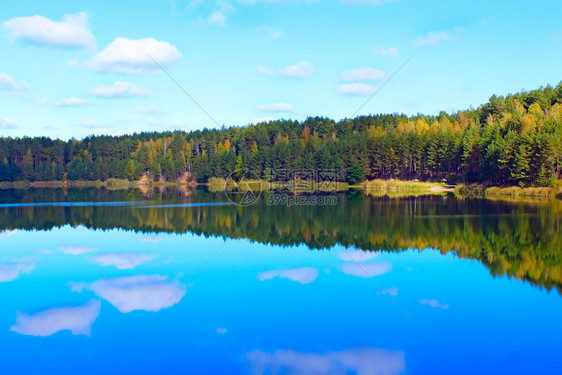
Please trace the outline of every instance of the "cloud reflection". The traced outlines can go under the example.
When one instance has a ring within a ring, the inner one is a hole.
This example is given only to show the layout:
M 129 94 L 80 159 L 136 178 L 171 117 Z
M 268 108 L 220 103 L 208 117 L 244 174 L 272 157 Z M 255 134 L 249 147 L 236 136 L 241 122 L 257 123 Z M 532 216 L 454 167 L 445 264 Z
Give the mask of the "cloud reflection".
M 405 357 L 403 352 L 374 348 L 355 348 L 338 352 L 316 353 L 299 352 L 291 350 L 279 350 L 273 353 L 268 353 L 256 350 L 246 355 L 246 359 L 249 363 L 251 374 L 298 374 L 307 375 L 355 373 L 359 375 L 391 375 L 400 374 L 405 371 Z
M 16 231 L 18 230 L 7 230 L 3 231 L 0 231 L 0 238 L 7 237 L 12 235 L 18 232 Z
M 53 308 L 30 315 L 19 313 L 16 318 L 16 324 L 11 327 L 10 330 L 23 335 L 42 336 L 49 336 L 57 332 L 67 330 L 76 335 L 84 335 L 89 336 L 91 331 L 91 327 L 93 323 L 99 315 L 101 303 L 97 300 L 92 300 L 83 305 L 74 307 L 65 307 Z
M 309 284 L 315 281 L 319 273 L 317 269 L 309 267 L 301 267 L 303 268 L 298 268 L 283 270 L 275 270 L 258 273 L 257 277 L 260 281 L 264 281 L 273 279 L 277 277 L 284 278 L 289 280 L 298 282 L 301 284 Z
M 85 246 L 59 246 L 59 250 L 64 253 L 66 254 L 75 255 L 79 255 L 97 250 L 97 248 Z
M 35 268 L 35 262 L 29 261 L 25 261 L 27 262 L 22 262 L 10 264 L 0 264 L 0 282 L 7 282 L 12 281 L 18 278 L 21 274 L 29 272 Z
M 377 292 L 377 294 L 382 295 L 388 295 L 392 297 L 394 297 L 398 295 L 398 289 L 399 288 L 395 287 L 384 288 L 381 292 Z
M 144 253 L 123 252 L 125 253 L 106 253 L 95 256 L 90 258 L 93 262 L 100 264 L 102 266 L 114 266 L 120 269 L 130 269 L 135 267 L 139 265 L 144 262 L 154 259 L 154 255 Z
M 177 280 L 168 280 L 166 277 L 158 275 L 140 275 L 120 278 L 99 280 L 90 284 L 74 284 L 71 286 L 73 291 L 79 292 L 83 290 L 89 290 L 110 303 L 123 313 L 127 313 L 135 310 L 152 311 L 159 311 L 160 309 L 170 307 L 180 302 L 186 292 Z
M 142 242 L 156 243 L 160 242 L 163 238 L 163 236 L 159 235 L 144 235 L 139 238 L 139 240 Z
M 430 307 L 435 308 L 445 309 L 445 310 L 449 308 L 449 304 L 444 304 L 440 303 L 437 299 L 422 299 L 418 300 L 418 302 L 423 305 L 426 305 Z
M 345 274 L 354 276 L 359 277 L 366 278 L 383 275 L 391 271 L 393 266 L 389 263 L 369 263 L 358 265 L 354 263 L 347 263 L 342 266 L 342 270 Z

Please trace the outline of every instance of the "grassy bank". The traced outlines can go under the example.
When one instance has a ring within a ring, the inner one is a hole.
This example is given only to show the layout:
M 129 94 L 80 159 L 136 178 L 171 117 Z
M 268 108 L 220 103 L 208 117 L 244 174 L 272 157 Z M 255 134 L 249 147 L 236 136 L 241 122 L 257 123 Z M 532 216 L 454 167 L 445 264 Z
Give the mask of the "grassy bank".
M 455 188 L 455 194 L 462 197 L 483 197 L 493 199 L 553 199 L 559 197 L 562 191 L 559 187 L 531 187 L 523 188 L 514 186 L 510 187 L 486 187 L 479 185 L 460 185 Z
M 451 191 L 453 190 L 447 187 L 445 183 L 415 181 L 397 180 L 373 180 L 371 181 L 366 181 L 360 185 L 364 191 L 402 192 L 431 193 L 441 193 Z
M 401 180 L 376 180 L 366 181 L 360 184 L 351 186 L 342 182 L 328 182 L 314 183 L 303 181 L 293 181 L 289 183 L 275 182 L 269 182 L 262 180 L 245 180 L 239 183 L 221 178 L 211 178 L 206 185 L 211 192 L 239 189 L 244 190 L 278 190 L 285 189 L 297 192 L 313 192 L 317 191 L 328 192 L 345 191 L 351 188 L 360 189 L 366 195 L 378 197 L 386 196 L 393 197 L 405 197 L 432 194 L 444 194 L 454 191 L 456 196 L 465 198 L 474 197 L 505 200 L 550 200 L 562 198 L 562 181 L 557 183 L 556 187 L 531 187 L 525 188 L 515 187 L 487 187 L 480 185 L 458 185 L 453 189 L 444 183 Z M 114 179 L 90 181 L 34 181 L 0 182 L 0 189 L 57 188 L 103 188 L 115 190 L 134 188 L 147 189 L 155 187 L 192 186 L 197 184 L 184 179 L 177 181 L 155 181 L 144 177 L 140 180 L 132 181 L 121 179 Z
M 235 189 L 246 190 L 252 189 L 253 190 L 267 190 L 272 188 L 270 184 L 263 180 L 247 180 L 236 182 L 231 179 L 217 178 L 210 178 L 206 185 L 207 185 L 210 191 L 215 192 L 223 190 L 231 190 Z
M 246 180 L 236 183 L 230 179 L 227 180 L 222 178 L 210 178 L 207 184 L 206 184 L 211 191 L 230 190 L 237 188 L 243 190 L 248 190 L 248 189 L 265 191 L 266 190 L 287 189 L 293 191 L 308 192 L 321 191 L 325 192 L 334 191 L 344 191 L 350 188 L 349 184 L 340 182 L 322 182 L 318 183 L 303 181 L 292 181 L 287 183 L 279 182 L 268 182 L 264 180 Z

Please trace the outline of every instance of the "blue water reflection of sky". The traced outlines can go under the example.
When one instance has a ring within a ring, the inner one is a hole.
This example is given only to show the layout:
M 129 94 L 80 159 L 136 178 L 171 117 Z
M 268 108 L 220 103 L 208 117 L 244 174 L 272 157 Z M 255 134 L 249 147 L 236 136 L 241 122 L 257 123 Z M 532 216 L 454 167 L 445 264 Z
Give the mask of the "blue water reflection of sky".
M 189 277 L 226 241 L 221 238 L 206 238 L 194 235 L 138 234 L 121 230 L 93 231 L 68 226 L 48 232 L 5 232 L 0 235 L 0 336 L 3 373 L 143 373 L 370 374 L 467 373 L 559 373 L 562 299 L 555 290 L 550 292 L 507 277 L 493 278 L 485 267 L 476 261 L 461 260 L 434 250 L 376 254 L 338 248 L 311 251 L 304 246 L 281 248 L 232 239 L 193 279 Z

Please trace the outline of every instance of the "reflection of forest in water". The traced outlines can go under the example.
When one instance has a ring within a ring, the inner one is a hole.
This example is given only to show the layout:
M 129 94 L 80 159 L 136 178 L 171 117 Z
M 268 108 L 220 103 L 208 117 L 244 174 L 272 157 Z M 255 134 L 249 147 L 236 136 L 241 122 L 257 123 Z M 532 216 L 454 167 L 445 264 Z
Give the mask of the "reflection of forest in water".
M 123 201 L 137 203 L 136 205 L 82 206 L 0 206 L 0 230 L 45 230 L 66 225 L 81 225 L 94 229 L 109 229 L 118 228 L 148 233 L 166 232 L 173 233 L 191 232 L 199 235 L 243 238 L 262 243 L 286 246 L 305 244 L 312 249 L 326 249 L 338 244 L 370 251 L 400 251 L 411 248 L 416 249 L 434 248 L 444 254 L 452 251 L 460 258 L 475 259 L 484 264 L 494 276 L 506 275 L 562 292 L 562 241 L 559 232 L 562 207 L 559 201 L 533 204 L 480 200 L 462 200 L 444 196 L 434 196 L 395 199 L 367 197 L 358 192 L 339 193 L 337 206 L 271 206 L 266 203 L 268 192 L 252 206 L 243 207 L 230 205 L 212 206 L 168 206 L 176 204 L 227 201 L 223 192 L 212 193 L 203 188 L 187 190 L 163 189 L 145 192 L 139 190 L 71 189 L 65 191 L 58 189 L 2 190 L 0 194 L 1 203 L 83 202 Z

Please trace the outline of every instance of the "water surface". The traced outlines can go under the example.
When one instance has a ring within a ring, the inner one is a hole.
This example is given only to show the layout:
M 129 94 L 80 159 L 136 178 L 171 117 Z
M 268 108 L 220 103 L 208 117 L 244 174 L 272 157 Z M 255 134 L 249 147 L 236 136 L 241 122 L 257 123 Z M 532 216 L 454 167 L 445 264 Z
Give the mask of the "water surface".
M 3 373 L 173 373 L 282 374 L 341 374 L 560 373 L 562 325 L 562 237 L 560 233 L 561 206 L 556 202 L 530 204 L 476 200 L 458 200 L 448 195 L 399 199 L 366 197 L 356 192 L 338 194 L 335 206 L 268 206 L 266 193 L 253 205 L 242 207 L 229 204 L 223 193 L 197 190 L 113 191 L 94 189 L 38 189 L 34 190 L 0 190 L 0 341 Z

